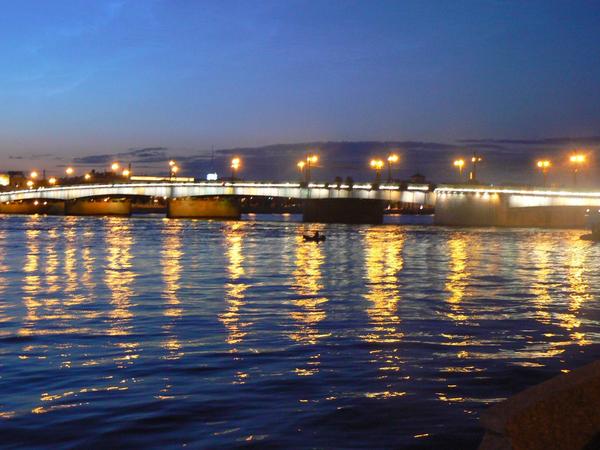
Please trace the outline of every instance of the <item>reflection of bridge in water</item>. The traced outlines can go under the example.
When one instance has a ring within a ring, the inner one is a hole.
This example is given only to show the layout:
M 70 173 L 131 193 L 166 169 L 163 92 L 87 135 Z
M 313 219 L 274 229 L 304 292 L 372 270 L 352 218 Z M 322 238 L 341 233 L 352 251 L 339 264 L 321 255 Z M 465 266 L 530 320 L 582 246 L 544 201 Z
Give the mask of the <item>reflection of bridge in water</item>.
M 94 215 L 130 215 L 132 201 L 143 199 L 165 202 L 168 217 L 215 218 L 236 219 L 240 217 L 240 198 L 277 198 L 302 202 L 303 219 L 308 222 L 381 223 L 385 207 L 390 204 L 435 207 L 435 223 L 442 225 L 473 226 L 528 226 L 551 227 L 583 227 L 587 210 L 600 208 L 600 192 L 471 185 L 441 185 L 434 189 L 432 185 L 415 183 L 391 184 L 356 184 L 233 182 L 157 182 L 149 183 L 87 184 L 0 192 L 0 213 Z

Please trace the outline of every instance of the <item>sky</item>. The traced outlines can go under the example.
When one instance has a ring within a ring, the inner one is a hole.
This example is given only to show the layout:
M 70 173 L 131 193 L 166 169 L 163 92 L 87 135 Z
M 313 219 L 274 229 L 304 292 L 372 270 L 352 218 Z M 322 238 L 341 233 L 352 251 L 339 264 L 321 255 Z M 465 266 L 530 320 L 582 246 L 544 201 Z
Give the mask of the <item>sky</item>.
M 321 152 L 338 142 L 364 142 L 364 146 L 334 146 L 337 151 L 323 157 L 322 176 L 344 175 L 365 176 L 362 160 L 392 147 L 405 154 L 404 174 L 427 168 L 432 178 L 441 178 L 450 158 L 476 150 L 488 154 L 487 161 L 507 161 L 485 169 L 494 180 L 534 176 L 529 166 L 517 174 L 505 167 L 519 167 L 542 153 L 560 158 L 577 146 L 592 155 L 600 146 L 600 1 L 446 1 L 262 0 L 258 1 L 110 0 L 3 1 L 0 28 L 0 163 L 7 169 L 47 168 L 53 171 L 70 164 L 100 168 L 115 157 L 136 161 L 144 171 L 157 170 L 169 157 L 178 157 L 188 175 L 207 170 L 214 147 L 219 171 L 232 153 L 248 156 L 247 176 L 270 178 L 294 176 L 295 161 L 311 142 Z

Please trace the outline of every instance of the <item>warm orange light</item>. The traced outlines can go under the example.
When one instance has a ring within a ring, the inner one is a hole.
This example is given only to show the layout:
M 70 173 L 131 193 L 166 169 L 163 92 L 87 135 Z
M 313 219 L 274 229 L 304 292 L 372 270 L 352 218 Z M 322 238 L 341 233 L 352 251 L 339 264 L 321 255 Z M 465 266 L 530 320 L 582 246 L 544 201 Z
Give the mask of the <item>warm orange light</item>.
M 172 167 L 176 165 L 176 162 L 174 160 L 170 160 L 169 162 L 169 166 Z
M 120 167 L 119 163 L 118 162 L 114 162 L 113 164 L 112 162 L 111 169 L 113 172 L 118 170 Z
M 379 159 L 372 159 L 370 162 L 371 169 L 372 168 L 376 170 L 380 170 L 383 166 L 383 161 Z
M 84 177 L 86 181 L 87 180 L 90 180 L 91 178 L 91 174 L 87 173 L 86 173 Z
M 391 163 L 395 163 L 399 161 L 399 156 L 395 154 L 390 154 L 387 159 L 388 162 Z
M 586 162 L 586 156 L 583 154 L 575 154 L 570 156 L 570 162 L 576 164 L 582 164 Z
M 66 174 L 68 175 L 72 175 L 74 173 L 74 169 L 71 167 L 67 167 L 65 170 Z
M 52 185 L 56 184 L 57 180 L 55 177 L 51 177 L 50 179 L 49 177 L 48 183 Z
M 482 158 L 480 157 L 474 156 L 471 158 L 471 162 L 475 163 L 477 162 L 481 162 L 482 160 Z
M 453 165 L 461 169 L 462 169 L 463 165 L 464 167 L 465 161 L 462 159 L 458 159 L 453 162 Z
M 129 177 L 130 175 L 130 170 L 126 169 L 124 169 L 122 173 L 123 176 L 125 177 Z
M 238 157 L 236 157 L 231 160 L 231 168 L 235 170 L 238 170 L 241 165 L 241 159 Z
M 34 186 L 34 182 L 32 180 L 28 180 L 27 182 L 27 186 L 30 188 L 32 188 Z
M 171 172 L 174 174 L 178 172 L 179 171 L 179 167 L 175 165 L 171 166 Z
M 30 174 L 30 178 L 34 179 L 38 177 L 38 172 L 36 171 L 32 171 Z
M 314 163 L 313 164 L 318 162 L 318 156 L 316 155 L 308 155 L 307 158 L 307 162 L 312 163 Z
M 551 161 L 547 160 L 540 160 L 538 161 L 537 162 L 537 167 L 542 169 L 546 169 L 550 167 L 551 165 Z
M 306 164 L 304 161 L 300 161 L 297 163 L 297 167 L 301 170 L 303 170 Z

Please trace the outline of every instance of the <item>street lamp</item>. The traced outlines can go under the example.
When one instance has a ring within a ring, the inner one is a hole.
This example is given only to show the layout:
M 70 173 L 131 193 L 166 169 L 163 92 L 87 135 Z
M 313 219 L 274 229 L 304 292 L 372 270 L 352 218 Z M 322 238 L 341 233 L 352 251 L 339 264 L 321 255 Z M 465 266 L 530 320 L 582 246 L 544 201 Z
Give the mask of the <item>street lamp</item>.
M 50 177 L 48 181 L 50 185 L 55 185 L 57 183 L 57 179 L 54 177 Z
M 477 168 L 477 163 L 481 162 L 482 161 L 482 157 L 478 156 L 475 151 L 471 159 L 472 165 L 472 172 L 470 173 L 469 180 L 473 182 L 477 182 L 477 176 L 476 172 Z
M 38 176 L 38 172 L 34 170 L 30 174 L 30 178 L 32 179 L 36 179 Z
M 306 173 L 305 171 L 306 179 L 306 183 L 310 182 L 311 174 L 311 164 L 315 165 L 318 161 L 318 156 L 314 154 L 308 154 L 306 158 Z
M 179 167 L 176 165 L 172 165 L 170 168 L 170 175 L 171 179 L 176 175 L 179 170 Z
M 586 161 L 586 156 L 583 154 L 574 154 L 570 156 L 570 163 L 573 164 L 573 183 L 575 187 L 577 184 L 577 174 L 580 168 L 580 167 L 584 165 Z
M 70 176 L 74 173 L 74 169 L 71 167 L 67 167 L 65 170 L 66 174 L 69 176 Z
M 91 179 L 91 175 L 90 173 L 86 173 L 84 176 L 84 178 L 87 182 L 88 181 Z
M 305 177 L 304 176 L 304 169 L 306 164 L 304 160 L 303 162 L 302 160 L 297 163 L 297 166 L 299 170 L 301 175 L 301 176 L 302 181 Z
M 387 156 L 388 174 L 388 183 L 392 183 L 392 164 L 396 164 L 399 160 L 399 156 L 396 154 L 391 154 Z
M 384 162 L 380 159 L 372 159 L 370 162 L 370 167 L 376 171 L 376 183 L 380 183 L 381 174 L 381 170 L 384 166 Z
M 230 168 L 231 166 L 231 174 L 232 172 L 231 179 L 231 180 L 235 182 L 236 174 L 241 165 L 241 159 L 238 157 L 233 157 L 231 161 Z
M 462 173 L 465 163 L 464 159 L 458 159 L 453 162 L 453 165 L 458 168 L 461 181 L 462 181 Z
M 114 173 L 115 172 L 119 170 L 120 166 L 118 162 L 114 162 L 113 164 L 112 162 L 111 169 Z
M 30 180 L 28 180 L 27 183 L 26 183 L 29 189 L 32 189 L 34 185 L 34 181 Z
M 122 172 L 123 177 L 128 178 L 129 178 L 129 177 L 131 173 L 129 169 L 124 169 Z
M 543 175 L 543 186 L 546 187 L 547 185 L 547 172 L 551 165 L 551 161 L 547 160 L 538 160 L 536 164 L 537 166 L 541 171 Z

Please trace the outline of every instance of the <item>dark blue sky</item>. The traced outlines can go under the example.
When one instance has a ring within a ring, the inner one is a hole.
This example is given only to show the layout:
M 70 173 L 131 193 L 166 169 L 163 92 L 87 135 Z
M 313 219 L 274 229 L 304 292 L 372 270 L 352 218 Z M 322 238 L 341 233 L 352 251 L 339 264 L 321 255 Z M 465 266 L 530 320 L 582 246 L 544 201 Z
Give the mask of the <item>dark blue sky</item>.
M 166 154 L 197 155 L 211 149 L 313 141 L 424 141 L 460 145 L 459 140 L 472 138 L 531 139 L 600 136 L 600 2 L 586 1 L 298 1 L 181 1 L 177 0 L 69 1 L 5 1 L 0 19 L 0 154 L 4 163 L 16 169 L 26 164 L 9 156 L 24 158 L 37 165 L 60 164 L 71 158 L 125 152 L 131 148 L 166 147 Z

